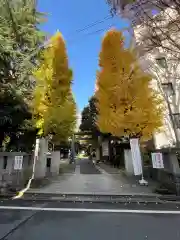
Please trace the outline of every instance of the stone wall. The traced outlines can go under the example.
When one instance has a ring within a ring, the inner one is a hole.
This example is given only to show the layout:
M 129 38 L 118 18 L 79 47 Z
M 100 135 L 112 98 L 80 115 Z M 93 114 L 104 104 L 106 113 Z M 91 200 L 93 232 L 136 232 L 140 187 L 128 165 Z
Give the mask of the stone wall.
M 0 187 L 6 185 L 21 185 L 19 186 L 26 184 L 24 183 L 28 180 L 32 173 L 32 155 L 30 154 L 25 153 L 21 152 L 0 152 Z M 15 170 L 14 168 L 14 164 L 15 156 L 23 156 L 23 161 L 22 170 Z
M 21 152 L 0 152 L 0 189 L 4 188 L 8 186 L 19 186 L 20 188 L 24 187 L 28 180 L 32 177 L 34 154 L 29 154 Z M 46 177 L 54 176 L 59 174 L 60 162 L 60 151 L 56 151 L 49 153 L 48 150 L 48 142 L 47 140 L 43 138 L 44 139 L 40 139 L 40 145 L 38 157 L 36 160 L 35 169 L 34 179 L 36 180 L 38 179 L 42 179 Z M 22 169 L 20 170 L 15 170 L 14 167 L 15 156 L 23 156 L 23 162 Z M 48 159 L 49 157 L 49 163 L 47 159 Z
M 180 195 L 180 167 L 177 155 L 178 152 L 180 152 L 180 149 L 172 148 L 169 148 L 165 149 L 157 150 L 157 152 L 162 152 L 163 155 L 164 169 L 153 169 L 153 179 L 158 181 L 161 184 L 178 195 Z

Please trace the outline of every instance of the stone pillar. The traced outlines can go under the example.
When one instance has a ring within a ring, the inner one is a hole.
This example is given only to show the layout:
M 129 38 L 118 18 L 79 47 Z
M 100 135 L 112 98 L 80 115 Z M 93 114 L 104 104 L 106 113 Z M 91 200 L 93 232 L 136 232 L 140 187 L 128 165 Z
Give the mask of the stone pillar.
M 47 157 L 48 147 L 48 143 L 47 139 L 43 138 L 41 140 L 40 138 L 39 149 L 39 155 L 37 160 L 36 161 L 35 170 L 35 174 L 34 178 L 37 179 L 44 178 L 46 175 L 46 167 Z
M 53 153 L 52 151 L 51 157 L 52 155 L 51 162 L 51 172 L 53 176 L 59 175 L 60 161 L 60 151 L 54 151 Z
M 132 157 L 131 150 L 129 149 L 125 149 L 124 152 L 124 156 L 125 166 L 126 174 L 129 175 L 134 175 L 134 170 L 133 166 Z
M 170 161 L 171 165 L 174 178 L 174 181 L 176 189 L 176 193 L 179 197 L 180 195 L 180 168 L 179 163 L 177 158 L 176 153 L 170 153 L 169 158 L 170 156 Z
M 104 142 L 103 140 L 101 144 L 102 148 L 102 156 L 103 160 L 108 161 L 110 158 L 110 151 L 109 144 L 109 140 L 104 140 Z
M 169 159 L 171 166 L 170 164 L 171 168 L 170 171 L 175 174 L 180 174 L 180 168 L 176 154 L 177 153 L 170 153 L 169 155 Z
M 96 150 L 96 162 L 99 162 L 100 160 L 100 147 L 97 147 Z

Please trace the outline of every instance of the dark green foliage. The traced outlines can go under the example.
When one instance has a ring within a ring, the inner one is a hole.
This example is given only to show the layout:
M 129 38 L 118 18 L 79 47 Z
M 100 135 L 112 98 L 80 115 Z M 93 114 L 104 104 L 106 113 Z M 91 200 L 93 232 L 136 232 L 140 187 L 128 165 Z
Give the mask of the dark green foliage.
M 99 132 L 97 127 L 96 122 L 97 110 L 95 105 L 96 101 L 95 97 L 94 96 L 90 98 L 87 106 L 83 109 L 82 114 L 82 119 L 80 127 L 80 130 L 84 132 L 93 132 L 91 133 L 95 134 Z
M 0 0 L 0 148 L 2 147 L 2 143 L 5 137 L 10 137 L 10 141 L 7 147 L 10 150 L 15 149 L 17 150 L 23 141 L 29 139 L 30 141 L 26 141 L 27 145 L 31 141 L 29 136 L 35 137 L 36 130 L 33 128 L 30 122 L 27 128 L 27 120 L 31 121 L 30 105 L 32 97 L 32 91 L 34 87 L 34 80 L 31 75 L 31 73 L 38 61 L 38 57 L 39 47 L 44 43 L 44 34 L 36 27 L 43 21 L 43 15 L 36 11 L 36 0 Z M 25 145 L 22 149 L 26 149 Z

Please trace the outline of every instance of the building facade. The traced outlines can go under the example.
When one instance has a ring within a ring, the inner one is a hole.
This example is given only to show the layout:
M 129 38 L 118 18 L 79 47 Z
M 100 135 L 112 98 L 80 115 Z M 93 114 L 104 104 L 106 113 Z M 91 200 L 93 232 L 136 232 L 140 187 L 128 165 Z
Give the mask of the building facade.
M 168 101 L 171 105 L 172 111 L 174 113 L 180 113 L 180 94 L 179 96 L 180 88 L 180 65 L 176 63 L 178 62 L 173 60 L 173 56 L 172 51 L 166 51 L 166 48 L 172 50 L 175 46 L 165 39 L 167 38 L 162 39 L 163 47 L 158 47 L 151 44 L 150 40 L 154 34 L 149 30 L 153 30 L 153 27 L 161 31 L 161 28 L 167 26 L 170 21 L 175 21 L 177 18 L 177 13 L 170 8 L 165 8 L 166 4 L 160 6 L 158 1 L 153 0 L 149 1 L 145 0 L 138 0 L 134 1 L 130 0 L 108 0 L 112 7 L 122 17 L 130 20 L 132 29 L 132 36 L 134 44 L 138 51 L 138 55 L 139 61 L 144 71 L 151 73 L 153 77 L 152 86 L 155 89 L 164 97 L 164 91 L 162 87 L 162 83 L 171 82 L 175 93 L 171 96 L 168 97 Z M 173 146 L 177 140 L 177 139 L 174 133 L 174 129 L 166 102 L 165 101 L 164 124 L 160 133 L 154 133 L 154 137 L 156 148 L 160 148 L 164 147 Z M 157 59 L 162 58 L 162 56 L 166 58 L 166 66 L 167 67 L 163 68 L 158 65 Z M 179 39 L 176 31 L 176 35 L 171 35 L 172 40 L 176 41 Z M 178 139 L 180 135 L 179 130 L 176 129 L 178 133 Z M 168 6 L 170 0 L 167 0 L 167 6 Z M 161 32 L 157 32 L 161 37 Z M 163 33 L 166 35 L 166 32 Z M 166 1 L 164 0 L 164 4 Z

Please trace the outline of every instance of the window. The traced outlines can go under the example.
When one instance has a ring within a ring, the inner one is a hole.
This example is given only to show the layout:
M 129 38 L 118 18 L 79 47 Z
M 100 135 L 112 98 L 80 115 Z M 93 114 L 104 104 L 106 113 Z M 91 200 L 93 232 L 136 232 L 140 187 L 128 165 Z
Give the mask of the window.
M 7 167 L 7 162 L 8 158 L 9 157 L 5 156 L 3 158 L 3 169 L 6 169 Z

